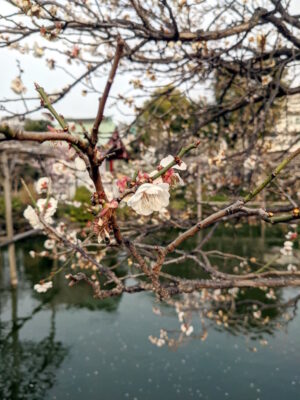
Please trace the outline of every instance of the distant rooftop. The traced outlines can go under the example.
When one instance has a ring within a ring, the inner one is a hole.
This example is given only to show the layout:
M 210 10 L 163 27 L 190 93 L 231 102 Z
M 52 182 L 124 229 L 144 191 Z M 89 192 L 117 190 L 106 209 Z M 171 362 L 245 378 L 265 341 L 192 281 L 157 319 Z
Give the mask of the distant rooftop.
M 109 139 L 116 128 L 116 126 L 111 117 L 105 117 L 101 123 L 101 124 L 99 128 L 99 134 L 98 145 L 102 145 L 106 144 Z M 91 131 L 95 118 L 81 118 L 75 117 L 77 118 L 68 117 L 70 118 L 65 118 L 69 125 L 74 124 L 75 124 L 76 131 L 80 131 L 81 129 L 80 123 L 82 123 L 85 128 L 87 132 L 91 132 Z

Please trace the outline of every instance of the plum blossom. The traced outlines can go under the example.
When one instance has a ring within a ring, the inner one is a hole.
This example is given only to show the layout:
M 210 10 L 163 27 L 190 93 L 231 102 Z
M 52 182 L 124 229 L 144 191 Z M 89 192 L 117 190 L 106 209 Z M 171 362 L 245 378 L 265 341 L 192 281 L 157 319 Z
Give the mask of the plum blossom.
M 30 257 L 34 259 L 36 255 L 36 252 L 32 250 L 30 251 L 29 252 Z
M 11 88 L 16 94 L 20 95 L 25 93 L 27 89 L 26 88 L 23 83 L 21 78 L 20 77 L 16 77 L 11 83 Z
M 293 242 L 288 240 L 284 242 L 284 246 L 280 251 L 282 255 L 287 256 L 292 256 L 293 254 Z
M 117 180 L 116 184 L 118 188 L 120 193 L 123 193 L 124 191 L 127 187 L 127 182 L 130 181 L 130 178 L 126 176 L 123 176 L 123 177 L 118 180 Z
M 257 319 L 261 318 L 262 315 L 261 310 L 258 310 L 253 312 L 253 316 L 256 320 Z
M 57 208 L 57 200 L 53 198 L 49 198 L 51 199 L 39 199 L 37 202 L 37 206 L 39 213 L 41 213 L 46 223 L 50 224 L 53 222 L 52 217 L 55 213 Z M 39 216 L 36 210 L 31 206 L 27 206 L 23 214 L 25 218 L 29 221 L 30 225 L 35 229 L 43 229 L 43 225 L 40 220 Z
M 66 236 L 69 241 L 74 244 L 76 244 L 80 242 L 80 241 L 77 237 L 77 232 L 75 230 L 71 230 L 71 232 L 70 230 Z
M 39 293 L 44 293 L 46 292 L 53 287 L 53 285 L 52 281 L 48 281 L 50 282 L 46 282 L 41 284 L 35 284 L 34 286 L 34 290 L 35 290 Z
M 182 179 L 178 173 L 173 170 L 179 170 L 183 171 L 187 169 L 187 168 L 186 164 L 182 161 L 181 160 L 177 163 L 167 171 L 161 176 L 160 176 L 152 182 L 156 184 L 161 183 L 167 183 L 171 186 L 177 185 L 178 184 L 182 186 L 184 183 Z M 168 155 L 168 156 L 161 160 L 160 164 L 157 170 L 152 171 L 149 175 L 149 177 L 154 177 L 157 173 L 157 172 L 163 168 L 167 167 L 170 163 L 174 162 L 175 158 L 171 155 Z
M 164 339 L 160 338 L 153 337 L 151 334 L 148 338 L 151 343 L 156 345 L 157 347 L 161 347 L 166 343 Z
M 54 198 L 52 197 L 48 199 L 44 199 L 42 198 L 37 200 L 37 206 L 39 210 L 42 214 L 46 222 L 51 223 L 52 221 L 51 217 L 55 214 L 57 207 L 57 200 Z
M 276 300 L 276 296 L 274 291 L 275 290 L 271 289 L 266 293 L 266 298 L 273 300 Z
M 34 56 L 39 58 L 43 56 L 44 55 L 44 51 L 42 47 L 39 46 L 37 42 L 35 42 L 34 45 Z
M 25 218 L 29 221 L 30 225 L 35 229 L 42 229 L 43 227 L 42 223 L 40 221 L 37 213 L 32 206 L 28 206 L 25 210 L 23 214 Z
M 169 185 L 166 183 L 150 184 L 152 183 L 144 183 L 139 187 L 134 195 L 128 200 L 127 204 L 138 214 L 146 216 L 151 214 L 155 211 L 159 211 L 163 208 L 168 206 L 170 194 L 169 193 Z
M 163 158 L 160 162 L 160 166 L 164 168 L 164 167 L 168 166 L 171 162 L 174 162 L 175 158 L 171 155 L 166 156 L 168 157 Z M 182 161 L 179 162 L 181 163 L 177 163 L 171 168 L 176 169 L 182 171 L 186 170 L 187 169 L 187 165 Z
M 49 250 L 52 250 L 54 248 L 55 244 L 55 240 L 49 239 L 47 239 L 44 244 L 44 247 Z
M 287 240 L 294 240 L 296 239 L 298 235 L 297 236 L 297 232 L 295 232 L 289 231 L 285 236 Z
M 186 336 L 190 336 L 193 333 L 194 329 L 192 325 L 189 325 L 185 323 L 182 323 L 180 327 L 182 332 L 185 333 Z
M 39 194 L 46 193 L 51 191 L 51 183 L 52 183 L 50 178 L 46 177 L 39 178 L 35 185 L 36 191 Z

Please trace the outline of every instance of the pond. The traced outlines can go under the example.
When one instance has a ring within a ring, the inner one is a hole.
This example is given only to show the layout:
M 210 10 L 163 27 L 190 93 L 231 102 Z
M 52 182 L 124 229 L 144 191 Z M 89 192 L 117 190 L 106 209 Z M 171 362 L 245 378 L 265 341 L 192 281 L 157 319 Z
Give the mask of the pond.
M 33 291 L 33 285 L 49 272 L 51 261 L 33 259 L 27 254 L 31 248 L 40 246 L 38 240 L 29 240 L 17 246 L 18 273 L 20 283 L 16 292 L 9 289 L 7 251 L 2 249 L 0 269 L 0 399 L 87 399 L 124 400 L 175 399 L 252 399 L 257 400 L 278 399 L 300 400 L 300 317 L 296 309 L 287 324 L 282 325 L 276 319 L 270 328 L 258 333 L 248 325 L 245 329 L 227 329 L 221 326 L 210 326 L 206 339 L 197 334 L 197 321 L 193 321 L 196 332 L 172 347 L 164 346 L 160 348 L 149 342 L 149 335 L 158 336 L 161 328 L 171 331 L 180 331 L 177 314 L 172 307 L 160 306 L 150 293 L 142 293 L 101 301 L 93 299 L 89 288 L 79 285 L 69 289 L 62 273 L 56 280 L 52 290 L 43 295 Z M 217 237 L 208 246 L 229 252 L 237 251 L 242 255 L 260 255 L 271 250 L 282 242 L 282 238 L 270 237 L 263 239 L 258 235 L 227 235 L 223 232 L 221 239 Z M 299 294 L 296 289 L 280 289 L 275 292 L 283 300 Z M 159 308 L 161 312 L 152 312 Z

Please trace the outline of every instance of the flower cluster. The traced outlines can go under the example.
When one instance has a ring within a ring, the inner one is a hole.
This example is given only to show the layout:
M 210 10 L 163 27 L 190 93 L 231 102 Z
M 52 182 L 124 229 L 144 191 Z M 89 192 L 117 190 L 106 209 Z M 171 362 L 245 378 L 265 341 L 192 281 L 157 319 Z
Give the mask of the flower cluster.
M 35 209 L 31 206 L 27 206 L 23 214 L 25 218 L 29 221 L 30 225 L 35 229 L 43 229 L 43 225 L 41 221 L 39 216 L 42 216 L 46 223 L 50 224 L 54 223 L 52 218 L 56 211 L 57 207 L 57 200 L 54 198 L 49 196 L 51 192 L 51 182 L 50 178 L 44 177 L 38 180 L 35 185 L 36 190 L 38 194 L 47 193 L 47 198 L 41 198 L 37 200 Z
M 182 171 L 187 169 L 186 164 L 180 160 L 176 160 L 173 156 L 169 155 L 162 160 L 157 170 L 150 173 L 149 175 L 145 174 L 139 174 L 138 176 L 139 182 L 145 182 L 140 185 L 134 195 L 128 200 L 127 204 L 137 213 L 141 215 L 147 216 L 156 211 L 160 211 L 169 205 L 170 193 L 169 194 L 170 187 L 183 182 L 179 174 L 173 170 L 178 170 Z M 157 173 L 164 168 L 168 167 L 168 166 L 175 161 L 174 167 L 170 168 L 163 174 L 154 179 L 152 183 L 146 182 L 145 181 L 150 178 L 154 178 Z
M 293 242 L 288 240 L 284 242 L 284 246 L 280 251 L 282 255 L 287 256 L 292 256 L 293 254 Z
M 53 285 L 52 281 L 48 281 L 50 282 L 46 282 L 39 284 L 35 284 L 34 286 L 34 290 L 35 290 L 39 293 L 44 293 L 46 292 L 53 287 Z

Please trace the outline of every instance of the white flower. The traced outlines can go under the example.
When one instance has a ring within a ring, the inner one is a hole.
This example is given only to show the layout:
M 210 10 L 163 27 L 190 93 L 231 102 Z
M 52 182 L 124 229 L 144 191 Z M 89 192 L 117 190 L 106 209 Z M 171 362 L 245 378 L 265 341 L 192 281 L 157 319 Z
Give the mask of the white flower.
M 40 221 L 38 216 L 36 212 L 32 206 L 28 206 L 25 210 L 23 214 L 25 218 L 29 221 L 30 225 L 35 229 L 42 229 L 43 227 L 42 223 Z
M 39 293 L 43 293 L 48 292 L 46 291 L 53 287 L 53 285 L 52 281 L 48 281 L 50 282 L 46 282 L 41 284 L 35 284 L 34 286 L 34 290 L 35 290 Z
M 36 192 L 39 194 L 50 192 L 51 192 L 51 179 L 47 177 L 41 177 L 35 184 Z
M 179 322 L 183 322 L 184 320 L 184 314 L 185 316 L 184 312 L 180 311 L 178 313 L 178 318 Z
M 32 250 L 30 251 L 29 252 L 30 257 L 34 259 L 36 255 L 35 251 Z
M 51 224 L 53 221 L 51 217 L 53 216 L 56 211 L 57 207 L 57 200 L 53 198 L 49 198 L 51 199 L 39 199 L 37 202 L 37 206 L 46 223 Z M 34 208 L 32 206 L 28 206 L 25 210 L 23 214 L 24 216 L 29 222 L 34 229 L 43 229 L 43 225 L 40 220 L 38 215 Z
M 81 206 L 81 202 L 77 201 L 73 201 L 73 206 L 76 208 L 80 208 Z
M 52 250 L 54 248 L 55 244 L 55 240 L 49 239 L 47 239 L 44 244 L 44 247 L 49 250 Z
M 42 57 L 44 55 L 44 51 L 42 47 L 39 47 L 38 43 L 36 41 L 34 44 L 34 56 L 38 58 Z
M 284 247 L 280 250 L 281 254 L 282 254 L 286 256 L 292 256 L 293 254 L 293 242 L 291 241 L 285 241 L 284 243 Z
M 163 168 L 167 166 L 172 162 L 174 161 L 174 157 L 171 155 L 166 156 L 168 157 L 163 158 L 160 162 L 160 166 L 164 167 Z M 182 161 L 181 161 L 180 165 L 176 163 L 172 168 L 175 169 L 183 171 L 187 169 L 187 168 L 186 164 Z
M 152 184 L 148 183 L 144 183 L 139 187 L 134 195 L 128 200 L 127 204 L 136 211 L 139 215 L 149 215 L 155 211 L 159 211 L 163 208 L 168 206 L 170 194 L 169 193 L 169 185 L 166 183 Z
M 164 339 L 160 338 L 157 338 L 150 335 L 148 338 L 151 343 L 156 345 L 157 347 L 161 347 L 166 343 Z
M 163 183 L 163 181 L 162 176 L 160 176 L 154 180 L 153 183 L 158 184 Z M 151 177 L 151 178 L 155 176 L 159 171 L 157 170 L 155 170 L 149 173 L 149 177 Z
M 275 290 L 271 289 L 266 293 L 266 297 L 269 299 L 271 299 L 276 300 L 276 296 L 274 291 Z
M 56 231 L 60 234 L 64 234 L 65 232 L 66 226 L 63 222 L 59 222 L 56 228 Z
M 79 157 L 76 157 L 74 161 L 75 165 L 75 168 L 79 171 L 85 171 L 86 169 L 86 165 L 84 161 Z
M 77 236 L 77 232 L 74 230 L 73 230 L 69 232 L 68 231 L 67 238 L 71 243 L 76 244 L 78 241 Z
M 21 95 L 19 94 L 24 94 L 26 91 L 27 90 L 22 81 L 20 77 L 16 77 L 11 83 L 11 88 L 15 93 Z
M 162 208 L 159 212 L 159 215 L 162 220 L 167 221 L 165 220 L 170 220 L 171 217 L 169 212 L 166 208 Z
M 262 313 L 261 312 L 259 309 L 258 311 L 254 311 L 253 313 L 253 317 L 257 319 L 261 318 Z
M 38 199 L 37 204 L 38 207 L 40 212 L 44 218 L 47 223 L 52 223 L 52 219 L 51 217 L 55 214 L 57 207 L 57 200 L 54 198 L 52 197 L 48 199 Z
M 192 325 L 185 324 L 181 324 L 181 328 L 180 326 L 182 332 L 185 333 L 186 336 L 190 336 L 193 333 L 194 329 Z

